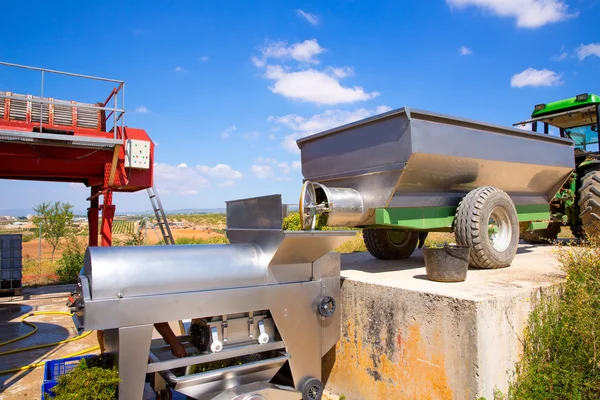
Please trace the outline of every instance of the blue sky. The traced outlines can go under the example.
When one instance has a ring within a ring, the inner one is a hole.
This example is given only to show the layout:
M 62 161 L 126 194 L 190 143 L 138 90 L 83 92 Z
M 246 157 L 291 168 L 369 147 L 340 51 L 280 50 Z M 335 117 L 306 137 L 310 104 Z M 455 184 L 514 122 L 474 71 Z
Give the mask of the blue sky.
M 156 182 L 166 209 L 223 207 L 226 200 L 281 192 L 286 203 L 297 203 L 302 179 L 294 139 L 387 110 L 405 106 L 506 125 L 528 118 L 534 104 L 570 97 L 583 92 L 600 93 L 598 79 L 600 68 L 600 2 L 596 0 L 433 0 L 417 2 L 381 1 L 307 1 L 301 2 L 183 1 L 25 2 L 9 2 L 3 6 L 4 25 L 0 59 L 4 61 L 126 80 L 126 125 L 145 129 L 156 143 Z M 0 199 L 0 210 L 28 208 L 44 200 L 65 200 L 84 210 L 88 189 L 78 185 L 0 180 L 0 192 L 11 194 Z M 110 87 L 54 78 L 47 81 L 46 94 L 55 98 L 96 102 L 105 98 Z M 0 90 L 39 94 L 39 75 L 9 72 L 4 66 L 0 70 Z M 118 211 L 149 209 L 145 194 L 116 195 Z

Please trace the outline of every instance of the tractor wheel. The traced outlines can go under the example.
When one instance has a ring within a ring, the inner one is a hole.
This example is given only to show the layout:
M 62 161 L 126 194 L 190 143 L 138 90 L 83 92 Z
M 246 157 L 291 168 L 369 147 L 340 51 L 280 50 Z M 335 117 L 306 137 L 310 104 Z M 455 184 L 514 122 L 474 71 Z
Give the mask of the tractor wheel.
M 525 232 L 521 233 L 521 239 L 527 243 L 534 244 L 550 244 L 557 239 L 558 235 L 561 231 L 562 224 L 558 223 L 551 223 L 546 229 L 536 230 L 529 232 Z
M 581 211 L 580 216 L 584 230 L 587 236 L 591 238 L 600 236 L 600 171 L 595 170 L 589 172 L 582 178 L 581 185 L 579 192 L 580 196 L 579 205 Z
M 581 225 L 575 225 L 570 227 L 571 231 L 572 234 L 574 238 L 579 239 L 579 240 L 584 239 L 585 236 L 583 228 Z
M 419 240 L 419 233 L 412 231 L 403 231 L 392 229 L 363 229 L 363 236 L 366 246 L 371 255 L 379 259 L 389 260 L 394 259 L 403 259 L 407 258 L 414 252 Z
M 503 191 L 495 187 L 485 186 L 473 190 L 464 197 L 458 206 L 455 218 L 455 233 L 457 244 L 461 246 L 467 246 L 471 248 L 469 264 L 474 267 L 487 269 L 502 268 L 510 265 L 516 254 L 519 238 L 519 224 L 516 209 L 510 197 Z

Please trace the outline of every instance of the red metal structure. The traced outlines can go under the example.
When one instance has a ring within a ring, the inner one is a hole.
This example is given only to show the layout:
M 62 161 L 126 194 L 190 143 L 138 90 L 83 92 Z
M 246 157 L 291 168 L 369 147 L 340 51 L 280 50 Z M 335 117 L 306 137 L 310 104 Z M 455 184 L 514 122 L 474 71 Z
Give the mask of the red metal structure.
M 98 224 L 100 212 L 102 216 L 100 231 L 102 246 L 110 246 L 112 242 L 112 223 L 116 206 L 112 203 L 113 192 L 133 192 L 153 187 L 154 144 L 144 130 L 124 126 L 124 82 L 115 80 L 0 62 L 0 65 L 40 71 L 42 79 L 42 92 L 40 96 L 21 95 L 10 92 L 0 92 L 0 178 L 9 179 L 84 183 L 90 190 L 88 214 L 89 228 L 89 246 L 98 246 Z M 114 83 L 115 87 L 105 101 L 94 104 L 57 100 L 43 96 L 44 76 L 50 73 Z M 99 204 L 100 195 L 104 201 Z

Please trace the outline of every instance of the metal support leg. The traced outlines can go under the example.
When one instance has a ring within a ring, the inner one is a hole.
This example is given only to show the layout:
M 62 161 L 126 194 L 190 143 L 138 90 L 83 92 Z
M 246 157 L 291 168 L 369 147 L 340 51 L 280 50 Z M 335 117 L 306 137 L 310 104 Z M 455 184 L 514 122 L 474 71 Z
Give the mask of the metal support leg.
M 145 385 L 145 378 L 148 362 L 149 352 L 151 341 L 153 325 L 149 324 L 122 328 L 119 328 L 119 341 L 118 364 L 119 376 L 121 380 L 119 387 L 119 399 L 135 400 L 142 399 Z
M 98 226 L 99 208 L 98 195 L 99 187 L 94 185 L 91 189 L 90 206 L 87 211 L 89 231 L 88 245 L 91 247 L 95 247 L 98 246 Z
M 112 225 L 116 207 L 112 203 L 112 191 L 108 190 L 104 195 L 104 202 L 102 208 L 102 218 L 101 235 L 102 239 L 101 244 L 103 246 L 112 246 Z

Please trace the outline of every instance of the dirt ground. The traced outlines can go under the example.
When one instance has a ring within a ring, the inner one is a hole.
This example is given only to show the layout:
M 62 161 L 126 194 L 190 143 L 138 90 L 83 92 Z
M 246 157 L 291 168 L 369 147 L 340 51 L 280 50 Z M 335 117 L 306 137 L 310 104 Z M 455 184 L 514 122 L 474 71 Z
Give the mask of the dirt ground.
M 170 229 L 176 241 L 179 238 L 196 238 L 205 239 L 217 236 L 223 236 L 222 234 L 208 230 L 182 229 Z M 38 258 L 39 244 L 39 239 L 35 239 L 28 242 L 23 243 L 23 257 L 29 256 L 34 258 Z M 50 259 L 51 255 L 51 246 L 42 238 L 42 258 Z M 158 243 L 159 237 L 152 231 L 148 229 L 148 244 L 151 245 Z M 61 248 L 63 246 L 59 246 L 55 253 L 55 259 L 60 258 L 62 253 Z M 126 240 L 126 237 L 122 235 L 115 235 L 116 239 Z

